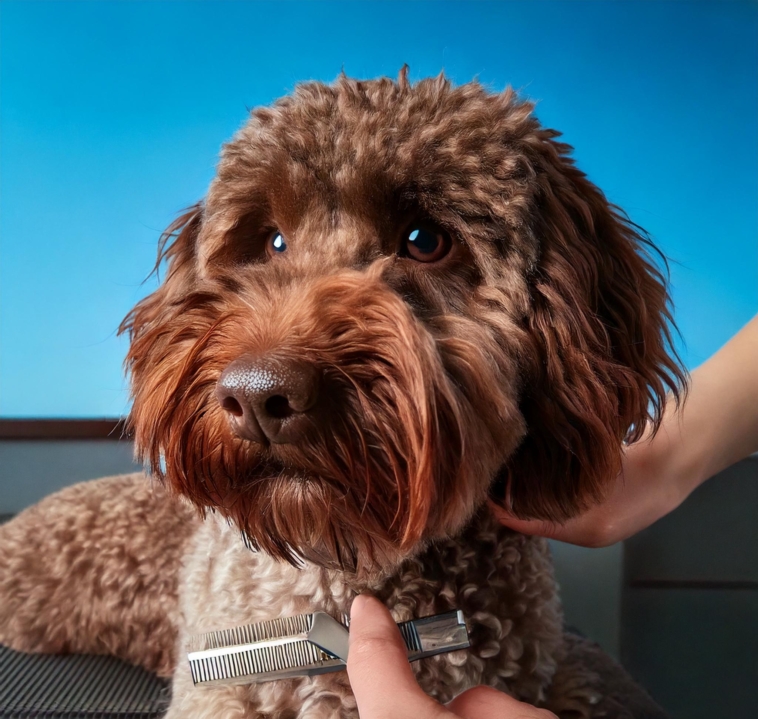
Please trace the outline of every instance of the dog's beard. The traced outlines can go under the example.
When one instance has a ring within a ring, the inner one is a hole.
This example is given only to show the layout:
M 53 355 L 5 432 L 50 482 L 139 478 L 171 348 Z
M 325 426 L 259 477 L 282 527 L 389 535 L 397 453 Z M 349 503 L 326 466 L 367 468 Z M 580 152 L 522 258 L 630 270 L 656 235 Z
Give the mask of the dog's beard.
M 251 547 L 296 564 L 304 559 L 326 566 L 352 571 L 386 565 L 394 561 L 409 529 L 409 492 L 408 461 L 396 445 L 372 432 L 368 440 L 360 425 L 345 420 L 340 433 L 331 425 L 329 439 L 317 435 L 296 450 L 288 447 L 282 452 L 273 447 L 266 449 L 229 436 L 223 417 L 214 417 L 209 412 L 206 422 L 199 421 L 189 432 L 198 451 L 195 456 L 183 458 L 194 468 L 188 472 L 187 465 L 177 466 L 178 457 L 166 452 L 166 475 L 170 480 L 183 475 L 188 481 L 181 490 L 199 505 L 213 507 L 240 529 Z M 421 482 L 433 481 L 431 477 L 416 476 L 410 481 Z M 436 521 L 429 514 L 424 524 Z
M 155 354 L 147 373 L 134 372 L 135 400 L 133 414 L 138 448 L 151 469 L 202 509 L 214 508 L 241 530 L 251 546 L 295 564 L 307 560 L 360 573 L 386 569 L 421 548 L 425 542 L 457 530 L 486 496 L 489 482 L 503 454 L 513 448 L 521 433 L 511 397 L 496 388 L 505 386 L 480 344 L 452 342 L 445 362 L 437 343 L 410 313 L 400 297 L 356 274 L 331 278 L 312 290 L 312 306 L 319 308 L 317 321 L 305 311 L 292 334 L 303 346 L 287 350 L 305 354 L 322 369 L 332 406 L 323 422 L 317 422 L 307 438 L 295 444 L 263 446 L 235 437 L 212 392 L 223 367 L 260 341 L 260 327 L 247 338 L 240 329 L 250 325 L 250 315 L 237 306 L 218 312 L 224 300 L 216 299 L 212 317 L 206 294 L 195 318 L 189 311 L 175 313 L 175 325 L 154 326 L 157 337 L 145 339 L 146 350 Z M 188 335 L 187 324 L 199 320 L 189 342 L 171 341 Z
M 381 519 L 373 513 L 357 511 L 339 483 L 314 476 L 285 474 L 272 479 L 254 482 L 250 485 L 259 489 L 249 492 L 242 501 L 250 506 L 236 522 L 243 521 L 242 533 L 245 541 L 251 549 L 264 551 L 298 565 L 304 560 L 330 568 L 357 573 L 393 564 L 397 558 L 397 545 L 392 540 L 391 532 L 378 526 Z
M 317 431 L 297 448 L 271 446 L 267 448 L 233 437 L 222 414 L 213 407 L 182 417 L 182 407 L 192 403 L 187 399 L 165 418 L 165 438 L 160 449 L 162 463 L 156 471 L 200 507 L 210 507 L 224 515 L 242 531 L 251 547 L 296 564 L 305 559 L 326 566 L 355 571 L 393 563 L 411 531 L 413 507 L 409 506 L 412 492 L 423 492 L 429 499 L 421 527 L 438 521 L 433 503 L 436 493 L 431 483 L 456 465 L 460 449 L 451 441 L 444 452 L 439 438 L 428 438 L 435 446 L 424 450 L 420 461 L 427 459 L 428 466 L 419 466 L 420 460 L 410 454 L 408 438 L 385 430 L 397 422 L 369 429 L 362 422 L 365 418 L 346 413 L 323 432 Z M 410 544 L 420 539 L 420 532 L 410 538 Z

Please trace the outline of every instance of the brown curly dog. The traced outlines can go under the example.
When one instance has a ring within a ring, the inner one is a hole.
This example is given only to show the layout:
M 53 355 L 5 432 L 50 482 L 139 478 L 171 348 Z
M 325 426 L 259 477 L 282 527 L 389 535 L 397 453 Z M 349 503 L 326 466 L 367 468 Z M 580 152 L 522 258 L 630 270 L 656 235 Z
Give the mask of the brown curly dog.
M 490 497 L 522 516 L 563 520 L 598 498 L 619 469 L 621 445 L 660 420 L 665 394 L 682 386 L 683 374 L 670 349 L 666 287 L 642 234 L 574 165 L 556 131 L 544 129 L 511 90 L 492 95 L 476 82 L 455 88 L 442 76 L 411 85 L 404 69 L 398 78 L 361 82 L 342 76 L 332 85 L 307 82 L 269 108 L 260 108 L 225 148 L 207 198 L 181 217 L 164 235 L 161 258 L 169 261 L 165 282 L 131 311 L 122 328 L 132 336 L 127 360 L 134 401 L 132 415 L 137 451 L 158 482 L 152 487 L 139 475 L 101 480 L 68 489 L 22 514 L 0 530 L 0 641 L 25 650 L 109 652 L 174 677 L 170 717 L 357 717 L 345 672 L 249 686 L 193 687 L 184 654 L 188 634 L 318 610 L 346 612 L 356 592 L 370 590 L 382 599 L 399 620 L 460 608 L 470 623 L 472 649 L 421 661 L 416 668 L 421 687 L 442 701 L 482 682 L 569 716 L 591 716 L 598 697 L 589 674 L 566 666 L 561 614 L 546 543 L 497 526 L 485 509 Z

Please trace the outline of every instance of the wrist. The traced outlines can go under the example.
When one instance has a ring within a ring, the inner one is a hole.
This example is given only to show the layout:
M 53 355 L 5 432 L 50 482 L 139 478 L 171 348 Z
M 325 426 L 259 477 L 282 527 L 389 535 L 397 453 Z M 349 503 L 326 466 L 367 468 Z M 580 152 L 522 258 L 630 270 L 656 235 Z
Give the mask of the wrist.
M 678 507 L 696 486 L 693 479 L 700 471 L 700 459 L 684 445 L 675 416 L 674 422 L 664 423 L 654 436 L 645 438 L 628 449 L 627 460 L 630 473 L 628 479 L 637 484 L 638 489 L 632 493 L 637 497 L 637 507 L 633 514 L 633 533 L 656 521 Z
M 688 427 L 687 432 L 683 431 L 681 414 L 677 411 L 668 427 L 662 427 L 661 431 L 666 433 L 667 441 L 658 443 L 658 464 L 657 475 L 660 479 L 659 486 L 661 494 L 662 516 L 675 509 L 701 484 L 710 476 L 708 467 L 710 455 L 707 449 L 707 442 L 699 438 L 694 427 Z

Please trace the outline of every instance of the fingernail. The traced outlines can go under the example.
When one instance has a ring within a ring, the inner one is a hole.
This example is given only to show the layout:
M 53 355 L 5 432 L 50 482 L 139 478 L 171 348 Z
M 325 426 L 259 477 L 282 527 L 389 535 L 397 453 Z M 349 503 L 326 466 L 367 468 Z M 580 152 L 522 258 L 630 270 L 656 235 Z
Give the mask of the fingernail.
M 359 615 L 360 615 L 365 608 L 366 604 L 370 601 L 370 595 L 361 594 L 356 596 L 353 600 L 351 607 L 350 615 L 352 621 Z

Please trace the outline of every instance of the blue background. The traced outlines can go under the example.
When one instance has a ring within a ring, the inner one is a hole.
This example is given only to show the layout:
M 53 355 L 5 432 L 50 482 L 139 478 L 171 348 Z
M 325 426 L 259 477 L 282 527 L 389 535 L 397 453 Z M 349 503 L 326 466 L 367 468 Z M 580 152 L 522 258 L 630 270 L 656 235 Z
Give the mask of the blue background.
M 0 117 L 2 136 L 0 215 L 0 416 L 114 416 L 129 409 L 121 367 L 126 344 L 114 336 L 120 319 L 154 284 L 142 282 L 154 262 L 157 235 L 179 210 L 204 195 L 221 145 L 245 120 L 247 108 L 273 100 L 304 79 L 332 80 L 342 68 L 355 77 L 394 76 L 407 61 L 413 80 L 443 71 L 458 84 L 476 77 L 496 91 L 510 84 L 537 101 L 540 120 L 563 131 L 584 170 L 672 257 L 673 294 L 686 364 L 693 368 L 739 329 L 758 309 L 758 4 L 747 2 L 539 2 L 468 3 L 26 2 L 4 0 L 0 6 Z

